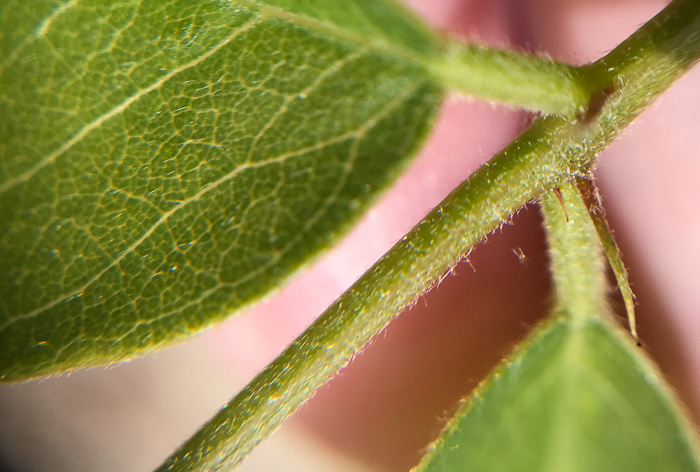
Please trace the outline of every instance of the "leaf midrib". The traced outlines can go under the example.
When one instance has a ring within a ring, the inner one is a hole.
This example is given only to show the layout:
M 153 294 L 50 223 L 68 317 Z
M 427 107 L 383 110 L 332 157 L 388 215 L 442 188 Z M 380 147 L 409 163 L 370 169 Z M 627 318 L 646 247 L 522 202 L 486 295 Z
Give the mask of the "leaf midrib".
M 572 426 L 568 418 L 570 411 L 572 397 L 576 395 L 576 389 L 579 383 L 578 379 L 581 374 L 581 354 L 584 349 L 582 335 L 583 327 L 575 323 L 570 318 L 563 322 L 568 325 L 563 335 L 568 337 L 565 343 L 560 346 L 559 360 L 556 370 L 552 369 L 552 376 L 558 376 L 564 379 L 560 388 L 562 393 L 558 396 L 556 404 L 551 406 L 553 422 L 550 435 L 552 439 L 543 455 L 543 461 L 541 470 L 555 472 L 562 470 L 562 464 L 566 464 L 569 457 L 572 433 Z
M 334 38 L 355 44 L 364 49 L 380 52 L 395 56 L 415 65 L 425 68 L 427 58 L 409 48 L 389 42 L 383 39 L 369 39 L 361 34 L 347 29 L 340 28 L 332 23 L 327 22 L 311 17 L 290 12 L 281 8 L 259 3 L 255 0 L 237 0 L 236 4 L 242 5 L 250 9 L 256 9 L 260 14 L 261 19 L 279 19 L 314 31 L 327 33 Z M 376 29 L 373 22 L 372 27 Z

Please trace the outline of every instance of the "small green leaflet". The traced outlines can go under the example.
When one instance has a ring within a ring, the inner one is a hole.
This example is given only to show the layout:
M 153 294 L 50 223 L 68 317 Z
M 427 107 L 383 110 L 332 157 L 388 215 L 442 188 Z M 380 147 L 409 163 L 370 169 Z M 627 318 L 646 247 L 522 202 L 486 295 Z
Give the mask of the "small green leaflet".
M 569 321 L 559 320 L 543 327 L 467 401 L 466 407 L 456 417 L 417 468 L 416 472 L 487 471 L 551 472 L 558 471 L 584 472 L 613 471 L 643 472 L 700 470 L 694 444 L 695 438 L 659 375 L 623 332 L 608 322 L 592 321 L 578 329 L 573 329 Z

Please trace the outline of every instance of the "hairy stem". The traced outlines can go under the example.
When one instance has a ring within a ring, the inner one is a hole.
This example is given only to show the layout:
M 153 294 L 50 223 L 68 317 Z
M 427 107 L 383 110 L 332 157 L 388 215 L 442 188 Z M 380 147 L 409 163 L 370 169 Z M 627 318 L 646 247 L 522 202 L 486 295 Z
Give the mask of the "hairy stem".
M 167 461 L 160 470 L 210 470 L 224 463 L 230 466 L 241 461 L 259 441 L 272 432 L 355 355 L 401 311 L 432 286 L 480 240 L 526 203 L 546 191 L 562 186 L 574 177 L 587 174 L 600 151 L 642 110 L 696 61 L 700 53 L 700 6 L 696 0 L 674 2 L 606 57 L 581 70 L 599 91 L 596 101 L 582 119 L 548 116 L 537 121 L 518 138 L 456 189 L 330 307 L 285 351 Z
M 561 187 L 561 192 L 557 195 L 555 191 L 547 192 L 542 196 L 542 208 L 548 243 L 551 269 L 556 291 L 555 315 L 566 317 L 573 326 L 581 325 L 591 319 L 601 317 L 607 311 L 605 269 L 600 241 L 581 196 L 576 187 L 567 183 Z
M 593 93 L 593 87 L 577 68 L 542 57 L 529 56 L 509 51 L 496 50 L 474 45 L 457 43 L 449 45 L 447 54 L 431 65 L 430 70 L 440 81 L 460 93 L 552 114 L 568 114 L 585 111 Z

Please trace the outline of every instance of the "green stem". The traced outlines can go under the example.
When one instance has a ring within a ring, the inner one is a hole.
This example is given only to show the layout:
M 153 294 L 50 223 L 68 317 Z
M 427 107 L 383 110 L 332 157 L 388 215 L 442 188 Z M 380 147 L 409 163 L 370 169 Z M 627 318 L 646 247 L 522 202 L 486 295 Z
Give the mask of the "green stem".
M 230 466 L 241 461 L 257 443 L 273 431 L 354 356 L 402 310 L 433 285 L 480 240 L 526 203 L 548 190 L 560 187 L 577 175 L 585 175 L 600 151 L 643 109 L 696 61 L 700 53 L 700 2 L 690 0 L 673 3 L 604 59 L 586 68 L 584 72 L 604 93 L 599 104 L 580 123 L 572 118 L 545 117 L 537 121 L 517 139 L 456 189 L 329 308 L 286 350 L 168 460 L 160 470 L 211 470 L 223 463 Z
M 448 46 L 447 53 L 430 65 L 429 69 L 438 81 L 459 92 L 468 95 L 552 114 L 570 114 L 583 111 L 588 106 L 593 90 L 587 79 L 577 68 L 542 57 L 530 56 L 509 51 L 492 49 L 469 44 L 453 43 Z
M 605 269 L 600 242 L 580 193 L 573 185 L 564 184 L 558 197 L 555 191 L 546 192 L 542 197 L 542 208 L 549 247 L 550 265 L 556 292 L 555 314 L 567 317 L 573 326 L 580 326 L 588 320 L 599 317 L 607 311 Z

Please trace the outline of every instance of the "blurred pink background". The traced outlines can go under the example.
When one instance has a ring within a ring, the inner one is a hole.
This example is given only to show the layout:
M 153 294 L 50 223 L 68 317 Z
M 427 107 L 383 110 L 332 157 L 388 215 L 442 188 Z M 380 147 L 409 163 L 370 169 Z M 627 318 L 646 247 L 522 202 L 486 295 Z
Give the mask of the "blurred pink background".
M 414 165 L 341 243 L 274 296 L 247 313 L 187 343 L 123 365 L 77 372 L 56 378 L 0 387 L 0 458 L 9 470 L 151 470 L 288 344 L 349 285 L 463 179 L 517 135 L 530 119 L 523 112 L 454 97 L 446 103 L 433 135 Z M 423 449 L 433 440 L 462 397 L 546 314 L 550 300 L 544 241 L 537 207 L 529 206 L 473 252 L 470 265 L 462 263 L 441 285 L 400 318 L 272 438 L 256 451 L 240 470 L 369 471 L 404 471 L 417 463 Z M 700 219 L 697 204 L 700 200 L 700 122 L 695 115 L 700 106 L 700 70 L 696 67 L 638 119 L 602 156 L 596 173 L 607 212 L 625 257 L 637 297 L 641 338 L 696 419 L 700 418 L 700 319 L 697 315 L 700 304 Z M 572 64 L 584 64 L 605 54 L 667 3 L 654 0 L 505 0 L 493 1 L 441 0 L 405 0 L 433 26 L 479 42 L 549 55 Z M 620 299 L 613 300 L 618 313 L 624 314 Z M 514 254 L 525 253 L 524 262 Z

